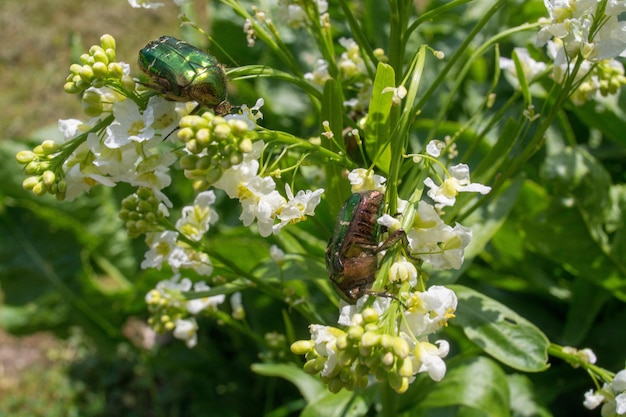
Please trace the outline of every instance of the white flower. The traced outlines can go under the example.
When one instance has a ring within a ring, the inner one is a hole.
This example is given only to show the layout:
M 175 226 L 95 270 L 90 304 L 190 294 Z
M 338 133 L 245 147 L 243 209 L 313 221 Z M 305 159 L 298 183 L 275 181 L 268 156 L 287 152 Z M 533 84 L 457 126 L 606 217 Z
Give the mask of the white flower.
M 352 186 L 352 192 L 355 193 L 364 191 L 375 190 L 383 192 L 385 191 L 384 183 L 387 179 L 379 175 L 374 174 L 373 170 L 367 170 L 363 168 L 358 168 L 353 170 L 348 174 L 348 178 Z
M 213 269 L 210 259 L 206 253 L 193 250 L 194 249 L 177 246 L 170 254 L 167 261 L 171 268 L 175 271 L 177 271 L 182 268 L 193 269 L 198 275 L 207 276 L 211 275 Z
M 311 324 L 309 328 L 311 335 L 311 339 L 314 343 L 314 348 L 319 355 L 327 358 L 320 374 L 322 376 L 330 375 L 337 365 L 337 349 L 336 347 L 337 337 L 343 333 L 340 330 L 333 327 Z
M 234 292 L 230 298 L 231 309 L 232 313 L 231 314 L 234 319 L 239 320 L 243 320 L 245 317 L 245 311 L 242 302 L 242 296 L 241 292 Z
M 414 288 L 417 284 L 417 277 L 418 275 L 417 270 L 414 264 L 406 260 L 406 258 L 402 257 L 401 260 L 394 262 L 391 266 L 389 272 L 389 280 L 392 282 L 408 282 Z
M 224 171 L 222 177 L 214 183 L 214 187 L 224 190 L 230 198 L 239 198 L 240 188 L 245 186 L 246 183 L 257 175 L 259 167 L 259 158 L 264 146 L 264 141 L 255 141 L 252 145 L 252 151 L 244 154 L 242 163 L 235 165 Z
M 280 0 L 278 4 L 278 19 L 286 24 L 291 28 L 296 29 L 306 26 L 308 21 L 308 17 L 305 10 L 300 5 L 296 4 L 292 4 L 285 0 Z
M 343 78 L 348 79 L 354 76 L 366 73 L 366 69 L 365 64 L 360 54 L 360 49 L 358 44 L 351 38 L 345 38 L 343 37 L 339 39 L 339 44 L 346 49 L 346 52 L 342 53 L 337 65 Z
M 435 202 L 443 206 L 451 206 L 455 204 L 456 197 L 459 192 L 478 192 L 481 194 L 486 194 L 492 189 L 490 187 L 475 183 L 470 182 L 469 166 L 465 164 L 460 164 L 450 167 L 448 171 L 450 176 L 438 187 L 431 178 L 427 178 L 424 182 L 430 189 L 427 194 Z
M 594 393 L 593 389 L 588 390 L 590 391 L 585 392 L 584 396 L 585 398 L 583 405 L 588 409 L 594 409 L 598 407 L 604 400 L 604 396 L 600 394 Z
M 446 145 L 444 141 L 438 140 L 432 140 L 427 144 L 426 149 L 426 153 L 431 156 L 436 157 L 436 158 L 440 156 L 441 152 L 441 150 L 445 148 Z
M 449 352 L 449 345 L 447 341 L 441 340 L 435 342 L 438 346 L 428 342 L 417 342 L 413 351 L 413 356 L 411 356 L 413 364 L 413 370 L 417 369 L 417 373 L 428 372 L 430 378 L 436 381 L 442 380 L 446 372 L 446 365 L 442 358 L 446 357 Z
M 326 81 L 331 78 L 330 74 L 328 69 L 329 65 L 327 61 L 323 59 L 317 59 L 314 68 L 312 72 L 305 73 L 304 78 L 312 83 L 323 87 Z
M 407 92 L 406 88 L 402 85 L 400 85 L 400 86 L 396 88 L 392 87 L 387 87 L 382 90 L 382 93 L 392 92 L 393 93 L 392 100 L 392 105 L 397 106 L 401 104 L 402 99 L 406 97 Z
M 403 320 L 401 329 L 405 333 L 412 335 L 413 338 L 419 339 L 437 331 L 442 327 L 446 325 L 448 320 L 454 317 L 458 302 L 456 295 L 453 291 L 443 286 L 431 286 L 428 290 L 423 292 L 417 291 L 412 294 L 407 303 L 408 309 L 404 312 L 405 320 Z
M 383 214 L 380 218 L 376 219 L 378 224 L 387 228 L 389 232 L 393 232 L 400 229 L 401 227 L 401 222 L 396 218 L 388 214 Z M 400 214 L 403 211 L 399 210 Z
M 287 202 L 280 208 L 277 216 L 281 223 L 274 225 L 273 230 L 275 235 L 281 228 L 290 223 L 296 223 L 305 220 L 306 216 L 310 216 L 314 215 L 314 211 L 321 200 L 321 194 L 323 194 L 324 190 L 320 189 L 313 191 L 309 190 L 305 191 L 299 190 L 295 197 L 290 187 L 287 183 L 286 186 Z
M 338 320 L 338 324 L 346 326 L 354 324 L 358 324 L 361 319 L 360 313 L 363 309 L 365 304 L 370 296 L 367 294 L 358 299 L 355 304 L 349 304 L 342 300 L 340 304 L 340 315 Z M 390 297 L 375 297 L 374 302 L 369 307 L 374 309 L 378 314 L 380 318 L 389 307 L 392 300 Z
M 470 243 L 472 235 L 471 230 L 457 223 L 454 228 L 444 223 L 439 216 L 433 206 L 420 200 L 413 227 L 407 231 L 407 237 L 412 255 L 420 258 L 432 264 L 433 268 L 440 270 L 453 268 L 457 269 L 461 267 L 464 259 L 464 248 Z
M 543 0 L 551 19 L 546 19 L 544 27 L 538 32 L 537 45 L 542 46 L 553 37 L 562 40 L 565 51 L 569 57 L 574 57 L 580 52 L 585 59 L 596 61 L 615 57 L 623 54 L 626 47 L 626 22 L 618 20 L 618 15 L 626 8 L 623 3 L 614 0 L 607 3 L 604 15 L 597 12 L 598 0 Z M 592 34 L 591 29 L 598 22 L 602 22 Z
M 128 0 L 128 2 L 132 8 L 142 8 L 155 9 L 165 5 L 163 4 L 165 3 L 159 3 L 151 2 L 147 0 Z
M 209 308 L 214 311 L 218 309 L 216 308 L 225 301 L 225 294 L 220 294 L 218 295 L 190 300 L 187 303 L 186 308 L 189 313 L 196 315 L 203 310 Z M 194 284 L 194 292 L 206 291 L 210 291 L 210 287 L 203 281 L 201 281 Z
M 271 258 L 276 264 L 281 265 L 284 263 L 285 259 L 285 253 L 276 245 L 271 245 L 270 250 L 270 256 Z
M 187 347 L 192 348 L 196 346 L 197 342 L 197 334 L 198 326 L 196 321 L 193 317 L 189 319 L 177 319 L 175 323 L 175 328 L 173 332 L 173 336 L 178 339 L 183 340 L 186 342 Z
M 141 264 L 141 269 L 154 268 L 160 269 L 163 263 L 168 261 L 171 255 L 178 247 L 177 243 L 178 233 L 173 231 L 166 231 L 162 232 L 154 232 L 146 234 L 146 242 L 151 248 L 146 252 L 144 261 Z
M 525 79 L 530 83 L 545 71 L 547 67 L 545 63 L 536 61 L 532 58 L 526 48 L 515 48 L 513 53 L 516 55 L 521 64 Z M 499 62 L 500 68 L 504 70 L 508 82 L 515 87 L 519 87 L 519 76 L 513 59 L 501 57 Z
M 229 114 L 223 117 L 226 121 L 234 120 L 240 120 L 245 122 L 249 130 L 257 129 L 257 122 L 259 119 L 263 120 L 263 114 L 260 110 L 264 103 L 264 98 L 258 98 L 255 104 L 252 108 L 248 108 L 247 104 L 242 104 L 239 108 L 239 114 Z
M 176 222 L 176 227 L 179 231 L 192 240 L 199 241 L 202 237 L 209 229 L 210 225 L 214 224 L 219 218 L 218 214 L 213 210 L 211 206 L 215 201 L 215 196 L 214 191 L 210 190 L 199 193 L 196 197 L 192 206 L 185 206 L 182 210 L 182 217 Z
M 274 222 L 278 209 L 284 205 L 286 200 L 275 190 L 275 184 L 272 178 L 255 176 L 248 181 L 245 185 L 242 185 L 239 191 L 241 204 L 243 209 L 240 218 L 245 226 L 249 226 L 256 219 L 259 230 L 259 234 L 264 237 L 269 236 L 273 231 Z

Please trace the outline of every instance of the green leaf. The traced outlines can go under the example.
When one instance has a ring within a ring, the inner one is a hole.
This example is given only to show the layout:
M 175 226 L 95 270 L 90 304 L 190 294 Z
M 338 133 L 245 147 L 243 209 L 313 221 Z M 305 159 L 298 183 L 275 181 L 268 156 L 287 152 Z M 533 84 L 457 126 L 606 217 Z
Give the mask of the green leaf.
M 391 150 L 388 145 L 390 138 L 390 134 L 389 117 L 391 109 L 393 95 L 391 91 L 382 92 L 386 88 L 395 88 L 395 74 L 393 69 L 389 64 L 379 63 L 376 72 L 365 130 L 365 148 L 369 156 L 376 161 L 378 166 L 385 172 L 389 172 L 389 168 L 391 156 Z
M 328 391 L 327 387 L 318 378 L 305 373 L 301 368 L 294 365 L 280 364 L 253 364 L 252 370 L 261 375 L 279 377 L 286 379 L 295 385 L 308 403 L 300 415 L 302 417 L 354 417 L 366 415 L 374 396 L 370 389 L 353 392 L 343 390 L 335 394 Z
M 484 357 L 467 358 L 452 365 L 443 380 L 432 384 L 432 388 L 428 388 L 426 393 L 414 393 L 415 388 L 411 388 L 406 394 L 408 404 L 415 403 L 410 398 L 415 397 L 410 394 L 425 395 L 418 403 L 418 407 L 406 415 L 435 416 L 479 416 L 498 417 L 509 416 L 509 393 L 505 373 L 494 361 Z
M 308 404 L 301 414 L 301 417 L 317 417 L 321 416 L 328 417 L 358 417 L 366 415 L 374 397 L 373 390 L 351 392 L 343 390 L 341 392 L 334 394 L 328 391 L 323 396 Z
M 455 319 L 451 321 L 451 324 L 462 328 L 466 336 L 490 355 L 505 364 L 517 370 L 528 372 L 537 372 L 545 370 L 547 366 L 549 340 L 537 327 L 502 304 L 478 292 L 463 286 L 453 285 L 449 287 L 456 292 L 459 301 Z
M 584 277 L 612 292 L 614 296 L 626 301 L 626 260 L 623 255 L 626 248 L 626 188 L 621 185 L 613 186 L 609 174 L 600 163 L 587 152 L 579 148 L 565 148 L 547 158 L 542 173 L 546 181 L 546 194 L 552 196 L 546 209 L 527 221 L 523 226 L 533 250 L 545 257 L 561 264 L 571 274 L 578 277 Z
M 326 387 L 319 379 L 304 372 L 301 367 L 291 364 L 262 364 L 258 363 L 252 365 L 251 369 L 256 373 L 260 375 L 275 377 L 279 377 L 289 381 L 296 386 L 307 402 L 315 401 L 326 396 L 329 392 Z
M 510 400 L 512 412 L 512 417 L 525 417 L 529 416 L 538 417 L 551 417 L 552 415 L 543 405 L 539 404 L 535 397 L 534 388 L 531 381 L 527 376 L 518 374 L 507 375 L 507 379 L 510 392 Z

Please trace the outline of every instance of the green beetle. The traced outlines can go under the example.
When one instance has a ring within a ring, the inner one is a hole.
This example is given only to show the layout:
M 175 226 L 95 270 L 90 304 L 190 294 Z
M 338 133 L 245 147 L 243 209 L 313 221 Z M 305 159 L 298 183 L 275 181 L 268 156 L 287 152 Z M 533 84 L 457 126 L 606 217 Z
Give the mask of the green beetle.
M 341 297 L 348 302 L 354 304 L 361 296 L 370 293 L 378 268 L 377 253 L 388 248 L 400 240 L 406 239 L 406 235 L 402 229 L 391 234 L 385 242 L 379 247 L 380 227 L 376 220 L 383 214 L 384 206 L 384 195 L 381 191 L 372 190 L 352 194 L 345 203 L 338 216 L 333 236 L 329 240 L 326 252 L 326 266 L 331 282 Z
M 168 99 L 176 101 L 196 101 L 200 104 L 213 108 L 217 114 L 229 114 L 231 106 L 227 101 L 227 92 L 226 77 L 223 66 L 211 55 L 185 42 L 169 36 L 163 36 L 158 39 L 150 42 L 139 52 L 139 66 L 150 78 L 148 86 L 163 94 Z

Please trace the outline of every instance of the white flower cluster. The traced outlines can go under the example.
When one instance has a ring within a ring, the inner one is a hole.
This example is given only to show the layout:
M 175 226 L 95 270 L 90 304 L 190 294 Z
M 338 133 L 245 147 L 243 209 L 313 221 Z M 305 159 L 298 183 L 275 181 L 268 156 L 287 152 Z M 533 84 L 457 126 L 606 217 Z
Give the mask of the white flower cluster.
M 175 338 L 184 340 L 189 348 L 194 347 L 197 343 L 197 335 L 198 325 L 195 318 L 201 311 L 215 311 L 219 305 L 223 303 L 226 295 L 219 295 L 189 300 L 185 299 L 182 293 L 189 292 L 203 292 L 211 289 L 204 281 L 194 283 L 188 278 L 179 279 L 181 275 L 177 274 L 169 280 L 160 281 L 155 288 L 146 294 L 145 300 L 152 312 L 156 313 L 151 320 L 151 326 L 156 329 L 172 331 Z M 159 316 L 156 320 L 154 316 Z
M 285 23 L 289 27 L 295 29 L 306 27 L 310 24 L 310 20 L 304 7 L 301 2 L 297 2 L 292 0 L 278 0 L 278 16 L 279 20 Z M 328 9 L 328 2 L 325 0 L 317 0 L 314 2 L 309 2 L 312 6 L 314 3 L 317 7 L 317 11 L 319 15 L 324 15 Z
M 448 226 L 440 217 L 437 208 L 454 205 L 458 192 L 477 192 L 485 195 L 491 190 L 487 186 L 470 183 L 468 165 L 460 164 L 444 170 L 446 177 L 439 186 L 429 177 L 424 182 L 430 189 L 428 195 L 435 205 L 419 200 L 411 227 L 404 230 L 409 245 L 404 249 L 411 259 L 399 254 L 390 266 L 386 285 L 387 297 L 372 298 L 371 293 L 359 298 L 354 306 L 343 302 L 338 323 L 347 328 L 343 330 L 332 326 L 310 325 L 311 340 L 295 342 L 292 346 L 292 352 L 306 355 L 305 371 L 312 374 L 318 373 L 332 392 L 366 386 L 369 382 L 368 375 L 380 382 L 386 382 L 399 393 L 405 392 L 418 373 L 427 372 L 433 380 L 438 381 L 444 377 L 447 368 L 443 359 L 448 353 L 450 344 L 442 339 L 431 343 L 428 339 L 453 317 L 457 306 L 457 298 L 453 291 L 442 286 L 433 286 L 424 291 L 424 282 L 416 265 L 430 264 L 434 270 L 460 268 L 464 259 L 464 250 L 471 240 L 471 231 L 462 225 Z M 366 169 L 354 169 L 348 176 L 354 193 L 374 190 L 384 192 L 386 179 Z M 400 220 L 386 214 L 377 220 L 392 234 L 401 228 Z M 435 142 L 427 144 L 428 158 L 440 155 L 441 145 Z M 401 215 L 408 205 L 407 201 L 400 200 L 398 204 Z M 403 306 L 391 308 L 393 300 L 399 301 Z
M 626 56 L 626 23 L 619 15 L 626 11 L 626 1 L 619 0 L 543 0 L 550 17 L 540 20 L 542 27 L 537 36 L 536 46 L 547 46 L 547 54 L 554 62 L 552 77 L 557 83 L 562 83 L 569 77 L 573 76 L 575 89 L 572 93 L 571 100 L 578 106 L 596 97 L 598 92 L 604 96 L 617 93 L 622 85 L 626 83 L 623 65 L 614 58 Z M 520 60 L 526 79 L 531 81 L 545 70 L 545 65 L 531 58 L 529 52 L 522 48 L 516 48 L 515 52 Z M 517 87 L 514 64 L 510 59 L 502 58 L 500 64 L 511 83 Z
M 618 372 L 610 383 L 605 383 L 602 388 L 596 391 L 590 390 L 585 393 L 585 399 L 583 403 L 586 408 L 590 409 L 594 409 L 602 404 L 601 413 L 602 417 L 613 417 L 626 415 L 626 369 Z
M 156 150 L 164 140 L 178 125 L 179 116 L 177 110 L 182 111 L 183 105 L 168 101 L 161 97 L 151 97 L 145 110 L 141 110 L 135 102 L 120 95 L 105 87 L 96 89 L 91 87 L 85 92 L 100 95 L 103 101 L 110 103 L 115 120 L 105 130 L 103 139 L 97 132 L 89 132 L 87 139 L 64 161 L 65 180 L 67 184 L 66 199 L 71 201 L 79 194 L 98 184 L 111 187 L 120 182 L 125 182 L 137 187 L 149 187 L 161 201 L 170 206 L 169 199 L 160 191 L 172 183 L 168 168 L 178 159 L 173 153 Z M 59 120 L 59 127 L 67 143 L 98 124 L 103 120 L 96 118 L 86 122 L 74 119 Z
M 308 216 L 313 215 L 316 207 L 320 202 L 323 189 L 299 191 L 294 195 L 289 185 L 285 185 L 286 199 L 277 191 L 275 182 L 272 178 L 258 175 L 260 165 L 259 160 L 264 144 L 261 140 L 253 144 L 251 152 L 244 154 L 243 162 L 224 171 L 223 176 L 213 185 L 217 188 L 224 190 L 230 197 L 239 199 L 243 209 L 240 218 L 245 226 L 249 226 L 256 220 L 260 235 L 265 237 L 271 234 L 276 234 L 287 224 L 300 222 Z
M 537 42 L 538 46 L 543 46 L 551 39 L 559 39 L 561 44 L 559 54 L 573 59 L 580 53 L 584 59 L 591 61 L 598 61 L 623 55 L 626 48 L 626 22 L 618 20 L 619 15 L 626 11 L 626 3 L 622 0 L 544 0 L 545 6 L 551 18 L 542 20 L 543 26 L 538 35 Z M 606 6 L 602 10 L 599 6 Z

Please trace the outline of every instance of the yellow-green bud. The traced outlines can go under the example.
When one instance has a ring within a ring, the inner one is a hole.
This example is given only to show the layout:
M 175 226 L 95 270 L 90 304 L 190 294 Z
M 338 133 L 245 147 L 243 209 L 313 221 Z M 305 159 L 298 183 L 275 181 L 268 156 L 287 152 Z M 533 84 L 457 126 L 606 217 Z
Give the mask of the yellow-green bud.
M 116 44 L 115 40 L 113 36 L 109 34 L 105 34 L 100 37 L 100 42 L 103 49 L 114 49 L 116 48 Z
M 110 64 L 109 63 L 109 59 L 106 53 L 103 49 L 100 49 L 94 52 L 93 56 L 95 61 L 94 65 L 96 63 L 102 63 L 106 65 Z
M 16 154 L 16 158 L 17 162 L 24 165 L 36 159 L 36 156 L 34 152 L 27 150 L 23 150 L 25 151 L 20 151 Z
M 190 139 L 194 137 L 194 130 L 190 127 L 183 127 L 178 131 L 177 136 L 182 142 L 186 142 L 190 140 Z M 182 119 L 181 122 L 182 124 Z
M 74 82 L 69 81 L 65 83 L 63 88 L 66 93 L 71 94 L 76 94 L 80 92 L 81 91 Z
M 402 380 L 403 378 L 393 372 L 389 372 L 388 377 L 387 375 L 388 382 L 391 388 L 397 391 L 402 385 Z
M 211 139 L 211 134 L 208 128 L 202 128 L 198 130 L 197 131 L 195 135 L 197 141 L 201 146 L 205 147 L 210 143 Z
M 92 45 L 88 51 L 90 56 L 93 57 L 99 52 L 104 52 L 104 50 L 101 46 L 97 45 Z
M 179 161 L 180 165 L 182 169 L 195 169 L 196 167 L 196 163 L 199 159 L 196 155 L 186 154 L 181 157 Z
M 70 66 L 70 70 L 71 74 L 76 75 L 81 73 L 83 66 L 79 64 L 75 63 L 71 65 Z
M 362 313 L 363 319 L 366 324 L 369 323 L 377 322 L 379 317 L 378 313 L 375 309 L 371 308 L 366 308 Z
M 398 364 L 397 373 L 402 377 L 410 378 L 413 374 L 413 366 L 411 360 L 407 359 L 399 359 Z
M 400 337 L 394 337 L 393 340 L 391 347 L 396 356 L 400 358 L 405 358 L 409 355 L 410 348 L 406 340 L 405 340 Z
M 25 178 L 22 183 L 22 187 L 26 190 L 33 190 L 34 187 L 40 182 L 38 176 L 31 176 L 26 178 Z
M 359 340 L 363 335 L 364 331 L 363 327 L 359 326 L 350 326 L 347 331 L 347 335 L 350 340 Z
M 368 323 L 363 326 L 366 332 L 369 331 L 373 332 L 377 332 L 379 328 L 379 326 L 377 322 L 373 322 L 375 323 Z
M 57 196 L 62 195 L 63 199 L 67 190 L 67 182 L 64 180 L 62 180 L 57 183 Z
M 232 134 L 235 136 L 239 137 L 243 137 L 248 130 L 248 126 L 246 122 L 242 120 L 238 119 L 230 119 L 229 122 L 230 127 L 231 125 Z
M 134 79 L 129 75 L 123 75 L 121 78 L 121 82 L 123 87 L 127 90 L 131 90 L 129 91 L 135 90 L 136 86 L 136 83 Z
M 347 349 L 349 345 L 347 336 L 344 332 L 343 334 L 339 335 L 336 340 L 336 347 L 341 350 Z
M 390 348 L 393 342 L 393 336 L 390 335 L 386 333 L 381 335 L 380 345 L 385 348 Z
M 84 53 L 85 54 L 81 54 L 80 59 L 81 63 L 85 65 L 92 65 L 94 61 L 93 62 L 93 58 L 90 54 Z
M 120 79 L 124 76 L 124 72 L 123 68 L 119 63 L 115 62 L 111 63 L 109 63 L 107 67 L 108 75 L 109 77 L 113 78 Z M 133 86 L 134 88 L 134 83 Z
M 381 361 L 384 366 L 389 369 L 390 368 L 393 366 L 395 359 L 394 355 L 391 352 L 387 352 L 382 356 Z
M 58 151 L 59 147 L 59 146 L 55 141 L 51 140 L 45 140 L 41 143 L 42 149 L 47 155 L 48 155 L 52 154 Z
M 362 346 L 367 348 L 368 347 L 374 346 L 378 344 L 381 338 L 381 335 L 376 332 L 368 331 L 363 334 L 363 335 L 361 339 L 361 344 Z
M 314 344 L 312 340 L 301 340 L 294 342 L 290 347 L 291 352 L 297 355 L 304 355 L 310 351 L 314 348 Z
M 340 379 L 336 378 L 335 378 L 328 381 L 328 388 L 331 393 L 336 393 L 340 392 L 344 385 Z
M 52 186 L 55 182 L 56 178 L 56 176 L 54 172 L 50 170 L 47 170 L 43 172 L 42 177 L 43 182 L 48 186 Z
M 94 78 L 94 72 L 93 67 L 88 65 L 84 65 L 81 69 L 80 73 L 79 73 L 82 80 L 88 83 Z
M 214 127 L 213 133 L 216 139 L 219 140 L 224 140 L 228 138 L 231 134 L 231 129 L 229 125 L 225 123 L 223 123 L 218 125 Z
M 48 188 L 43 182 L 39 181 L 32 189 L 32 191 L 35 195 L 40 196 L 41 196 L 47 193 L 48 189 Z
M 104 79 L 109 77 L 109 72 L 106 63 L 101 62 L 97 62 L 92 66 L 93 72 L 93 76 L 96 78 L 100 79 Z
M 43 171 L 40 164 L 36 161 L 32 161 L 25 166 L 23 170 L 26 175 L 38 175 L 42 173 Z
M 321 371 L 323 368 L 326 361 L 326 358 L 322 357 L 318 357 L 316 358 L 308 361 L 304 364 L 303 368 L 304 372 L 305 372 L 312 375 L 317 373 Z
M 239 144 L 239 151 L 243 153 L 250 153 L 252 150 L 252 142 L 251 140 L 246 138 L 246 139 L 241 140 Z

